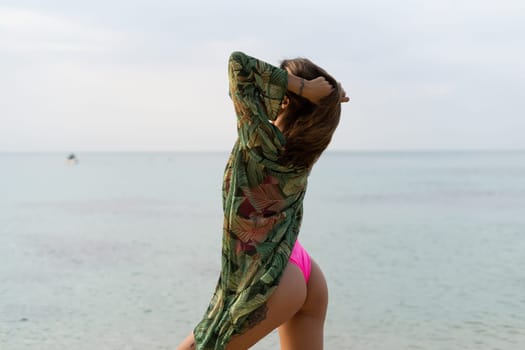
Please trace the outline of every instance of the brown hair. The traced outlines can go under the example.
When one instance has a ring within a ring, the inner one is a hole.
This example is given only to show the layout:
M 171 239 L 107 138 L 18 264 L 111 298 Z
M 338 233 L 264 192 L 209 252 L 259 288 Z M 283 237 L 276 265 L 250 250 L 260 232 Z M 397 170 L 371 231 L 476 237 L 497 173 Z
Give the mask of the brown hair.
M 282 163 L 290 166 L 303 167 L 310 169 L 328 145 L 339 122 L 341 110 L 340 101 L 340 88 L 336 80 L 324 70 L 307 59 L 302 58 L 285 60 L 281 63 L 280 67 L 299 77 L 310 80 L 322 75 L 334 88 L 331 94 L 322 99 L 320 104 L 316 105 L 303 97 L 288 91 L 289 102 L 281 117 L 282 119 L 283 133 L 286 139 L 285 149 L 280 158 Z

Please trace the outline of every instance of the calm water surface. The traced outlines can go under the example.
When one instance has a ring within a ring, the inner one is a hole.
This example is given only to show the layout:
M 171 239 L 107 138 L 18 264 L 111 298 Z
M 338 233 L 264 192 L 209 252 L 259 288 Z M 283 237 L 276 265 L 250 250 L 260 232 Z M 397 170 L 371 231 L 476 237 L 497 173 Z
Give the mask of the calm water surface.
M 156 153 L 80 153 L 78 166 L 65 166 L 65 154 L 0 154 L 0 346 L 1 350 L 110 349 L 173 349 L 201 317 L 209 301 L 219 272 L 222 217 L 220 195 L 222 172 L 228 155 L 224 153 L 208 154 Z M 311 173 L 300 240 L 325 272 L 331 293 L 326 329 L 326 349 L 382 350 L 403 349 L 525 349 L 525 152 L 362 152 L 326 154 Z M 257 345 L 254 349 L 278 349 L 275 333 Z

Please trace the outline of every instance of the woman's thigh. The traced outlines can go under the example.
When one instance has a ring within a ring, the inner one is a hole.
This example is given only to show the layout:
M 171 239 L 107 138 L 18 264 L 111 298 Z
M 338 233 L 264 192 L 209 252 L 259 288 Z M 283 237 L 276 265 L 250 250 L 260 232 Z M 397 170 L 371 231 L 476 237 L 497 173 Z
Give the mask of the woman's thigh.
M 191 332 L 178 346 L 176 349 L 177 350 L 195 350 L 195 342 L 193 332 Z
M 305 302 L 307 293 L 307 287 L 301 270 L 294 264 L 288 263 L 278 286 L 267 302 L 267 309 L 266 318 L 243 334 L 239 335 L 233 336 L 227 346 L 225 350 L 246 350 L 272 331 L 293 317 L 303 306 Z

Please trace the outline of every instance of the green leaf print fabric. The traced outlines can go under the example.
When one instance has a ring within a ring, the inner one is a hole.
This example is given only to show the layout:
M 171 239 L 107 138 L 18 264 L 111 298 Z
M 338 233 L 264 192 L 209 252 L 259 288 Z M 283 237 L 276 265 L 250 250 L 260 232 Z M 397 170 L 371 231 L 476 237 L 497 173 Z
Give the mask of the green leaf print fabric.
M 285 140 L 279 129 L 269 121 L 276 119 L 287 88 L 287 72 L 279 68 L 239 52 L 233 52 L 230 57 L 228 66 L 229 80 L 229 91 L 237 117 L 238 137 L 230 156 L 224 173 L 222 193 L 224 216 L 221 271 L 215 292 L 204 316 L 194 330 L 197 349 L 224 349 L 231 336 L 245 332 L 265 318 L 267 300 L 276 288 L 290 257 L 292 248 L 297 238 L 302 218 L 303 202 L 307 182 L 308 170 L 279 164 L 279 158 L 285 146 Z

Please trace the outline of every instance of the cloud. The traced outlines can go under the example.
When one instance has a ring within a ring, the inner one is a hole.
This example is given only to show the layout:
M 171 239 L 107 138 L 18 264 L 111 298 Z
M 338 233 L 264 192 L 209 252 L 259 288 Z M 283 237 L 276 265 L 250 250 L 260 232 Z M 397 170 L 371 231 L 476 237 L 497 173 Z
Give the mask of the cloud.
M 63 53 L 94 53 L 107 51 L 117 43 L 121 45 L 125 37 L 122 33 L 110 29 L 91 26 L 60 15 L 40 11 L 6 7 L 0 7 L 0 30 L 4 33 L 0 38 L 0 52 L 25 55 L 30 54 Z
M 305 56 L 321 65 L 343 83 L 353 100 L 345 108 L 345 116 L 340 125 L 334 144 L 337 148 L 426 148 L 523 146 L 521 115 L 525 109 L 522 95 L 525 73 L 523 62 L 525 47 L 519 44 L 525 27 L 523 1 L 506 0 L 497 4 L 482 0 L 426 2 L 407 0 L 401 4 L 383 0 L 361 2 L 319 1 L 286 1 L 270 0 L 264 4 L 236 1 L 169 2 L 158 0 L 132 2 L 95 0 L 87 2 L 20 0 L 5 0 L 0 8 L 0 97 L 0 115 L 3 123 L 0 129 L 0 149 L 58 149 L 77 145 L 89 149 L 228 149 L 234 136 L 232 107 L 227 96 L 226 61 L 230 51 L 240 50 L 274 64 L 287 57 Z M 504 137 L 492 136 L 492 131 L 500 129 Z

